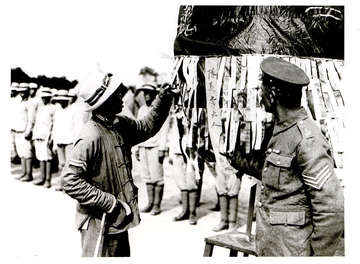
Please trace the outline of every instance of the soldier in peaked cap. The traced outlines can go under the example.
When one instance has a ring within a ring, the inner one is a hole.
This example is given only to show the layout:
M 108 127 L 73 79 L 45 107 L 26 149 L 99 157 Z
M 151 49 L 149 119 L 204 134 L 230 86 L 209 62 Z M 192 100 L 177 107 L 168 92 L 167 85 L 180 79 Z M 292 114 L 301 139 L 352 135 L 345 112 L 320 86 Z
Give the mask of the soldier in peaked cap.
M 334 170 L 334 162 L 330 145 L 313 120 L 309 118 L 307 112 L 301 105 L 302 88 L 309 84 L 309 79 L 304 71 L 295 65 L 282 59 L 274 57 L 269 57 L 263 60 L 260 67 L 263 73 L 261 92 L 261 98 L 266 110 L 275 116 L 275 124 L 271 130 L 265 132 L 265 138 L 260 151 L 253 151 L 250 156 L 240 149 L 236 151 L 234 157 L 230 159 L 231 165 L 243 172 L 255 177 L 261 180 L 261 191 L 256 218 L 256 247 L 258 256 L 333 256 L 344 229 L 344 196 L 340 182 Z
M 123 107 L 123 85 L 119 76 L 110 74 L 105 74 L 99 71 L 93 71 L 81 85 L 79 95 L 85 102 L 86 111 L 92 112 L 92 116 L 80 132 L 76 139 L 69 159 L 62 172 L 62 189 L 71 197 L 77 200 L 76 227 L 81 231 L 82 249 L 82 256 L 121 257 L 130 257 L 130 247 L 128 235 L 128 229 L 135 227 L 140 223 L 140 216 L 138 206 L 138 189 L 134 184 L 131 172 L 132 171 L 131 148 L 135 145 L 155 135 L 160 129 L 168 115 L 172 102 L 172 96 L 168 86 L 160 91 L 149 114 L 144 118 L 136 120 L 123 115 L 119 115 Z

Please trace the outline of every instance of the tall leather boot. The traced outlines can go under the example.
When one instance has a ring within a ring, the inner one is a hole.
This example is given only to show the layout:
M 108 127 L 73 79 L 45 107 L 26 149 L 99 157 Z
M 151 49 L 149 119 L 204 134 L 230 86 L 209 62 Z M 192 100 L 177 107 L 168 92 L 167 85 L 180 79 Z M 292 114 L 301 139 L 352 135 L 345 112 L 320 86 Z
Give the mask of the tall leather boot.
M 198 208 L 200 205 L 201 194 L 202 190 L 203 180 L 204 168 L 205 164 L 203 160 L 201 158 L 198 162 L 200 178 L 198 182 L 197 191 L 197 197 L 196 204 Z
M 28 158 L 30 159 L 25 159 L 26 169 L 26 173 L 25 177 L 21 178 L 21 181 L 25 182 L 29 182 L 33 180 L 32 171 L 32 158 Z
M 163 195 L 164 190 L 164 186 L 163 184 L 161 185 L 156 185 L 155 187 L 154 204 L 154 205 L 151 211 L 151 215 L 157 215 L 161 213 L 161 212 L 160 208 Z
M 26 176 L 26 159 L 24 158 L 22 158 L 20 159 L 21 163 L 21 168 L 22 174 L 19 176 L 14 179 L 20 180 Z
M 33 182 L 34 185 L 43 185 L 45 183 L 46 173 L 46 163 L 45 161 L 41 161 L 39 162 L 40 170 L 40 174 L 39 178 L 35 179 Z
M 181 193 L 182 208 L 182 212 L 177 216 L 173 218 L 173 221 L 180 221 L 189 219 L 189 194 L 187 190 L 182 190 Z
M 46 176 L 44 186 L 46 188 L 50 188 L 51 186 L 51 179 L 52 175 L 51 166 L 51 161 L 46 161 Z
M 147 213 L 151 211 L 153 206 L 154 200 L 154 191 L 155 187 L 154 184 L 150 183 L 146 183 L 147 192 L 148 196 L 148 204 L 144 207 L 146 208 L 141 209 L 141 212 Z
M 216 189 L 217 198 L 217 202 L 214 207 L 211 208 L 212 211 L 220 211 L 220 202 L 219 195 Z
M 219 196 L 220 208 L 221 220 L 219 224 L 214 228 L 213 227 L 213 231 L 218 232 L 222 230 L 228 229 L 229 225 L 228 224 L 228 206 L 229 208 L 228 201 L 228 196 L 226 195 L 221 195 Z
M 202 177 L 201 175 L 201 178 L 199 180 L 197 192 L 196 206 L 200 206 L 200 202 L 202 187 L 203 182 Z
M 189 224 L 191 225 L 195 225 L 197 224 L 196 211 L 196 204 L 197 194 L 197 190 L 190 190 L 188 194 L 189 194 Z
M 237 229 L 236 220 L 237 222 L 238 204 L 238 195 L 229 197 L 229 231 L 234 231 Z

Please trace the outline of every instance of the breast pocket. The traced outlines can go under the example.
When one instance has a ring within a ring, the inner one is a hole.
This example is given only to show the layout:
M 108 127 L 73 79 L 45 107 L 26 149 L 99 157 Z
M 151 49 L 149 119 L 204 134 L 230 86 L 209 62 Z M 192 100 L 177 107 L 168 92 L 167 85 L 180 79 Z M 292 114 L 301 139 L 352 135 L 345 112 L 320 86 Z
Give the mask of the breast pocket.
M 282 155 L 272 152 L 267 156 L 265 165 L 263 173 L 263 180 L 262 178 L 263 183 L 267 185 L 267 186 L 275 189 L 278 190 L 280 185 L 281 177 L 287 177 L 287 176 L 290 172 L 291 162 L 292 164 L 293 157 L 286 156 Z

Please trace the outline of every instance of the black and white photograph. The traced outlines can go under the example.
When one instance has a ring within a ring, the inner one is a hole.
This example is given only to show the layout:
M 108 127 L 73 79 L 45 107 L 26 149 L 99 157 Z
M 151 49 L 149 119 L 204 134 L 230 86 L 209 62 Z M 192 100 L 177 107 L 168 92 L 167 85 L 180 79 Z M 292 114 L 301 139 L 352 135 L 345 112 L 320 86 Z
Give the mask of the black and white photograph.
M 3 4 L 3 23 L 5 29 L 2 70 L 2 111 L 3 117 L 2 172 L 2 258 L 8 262 L 49 261 L 84 261 L 88 258 L 97 258 L 100 262 L 124 256 L 128 261 L 150 260 L 158 263 L 178 261 L 205 262 L 208 257 L 219 258 L 249 257 L 258 262 L 263 257 L 326 257 L 329 262 L 347 261 L 356 256 L 357 227 L 356 162 L 357 137 L 358 51 L 357 42 L 360 31 L 360 24 L 355 5 L 344 2 L 289 3 L 225 2 L 201 1 L 196 3 L 155 1 L 70 1 L 18 0 Z

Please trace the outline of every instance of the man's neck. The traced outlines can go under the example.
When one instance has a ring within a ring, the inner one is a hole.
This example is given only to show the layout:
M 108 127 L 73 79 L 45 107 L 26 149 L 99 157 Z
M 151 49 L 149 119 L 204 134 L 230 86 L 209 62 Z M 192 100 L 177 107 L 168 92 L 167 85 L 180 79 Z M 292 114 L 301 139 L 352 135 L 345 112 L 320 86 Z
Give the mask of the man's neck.
M 290 117 L 294 115 L 300 108 L 300 106 L 296 108 L 290 109 L 286 108 L 281 106 L 282 107 L 277 107 L 276 112 L 277 112 L 275 116 L 276 116 L 277 121 L 280 122 L 286 120 Z

